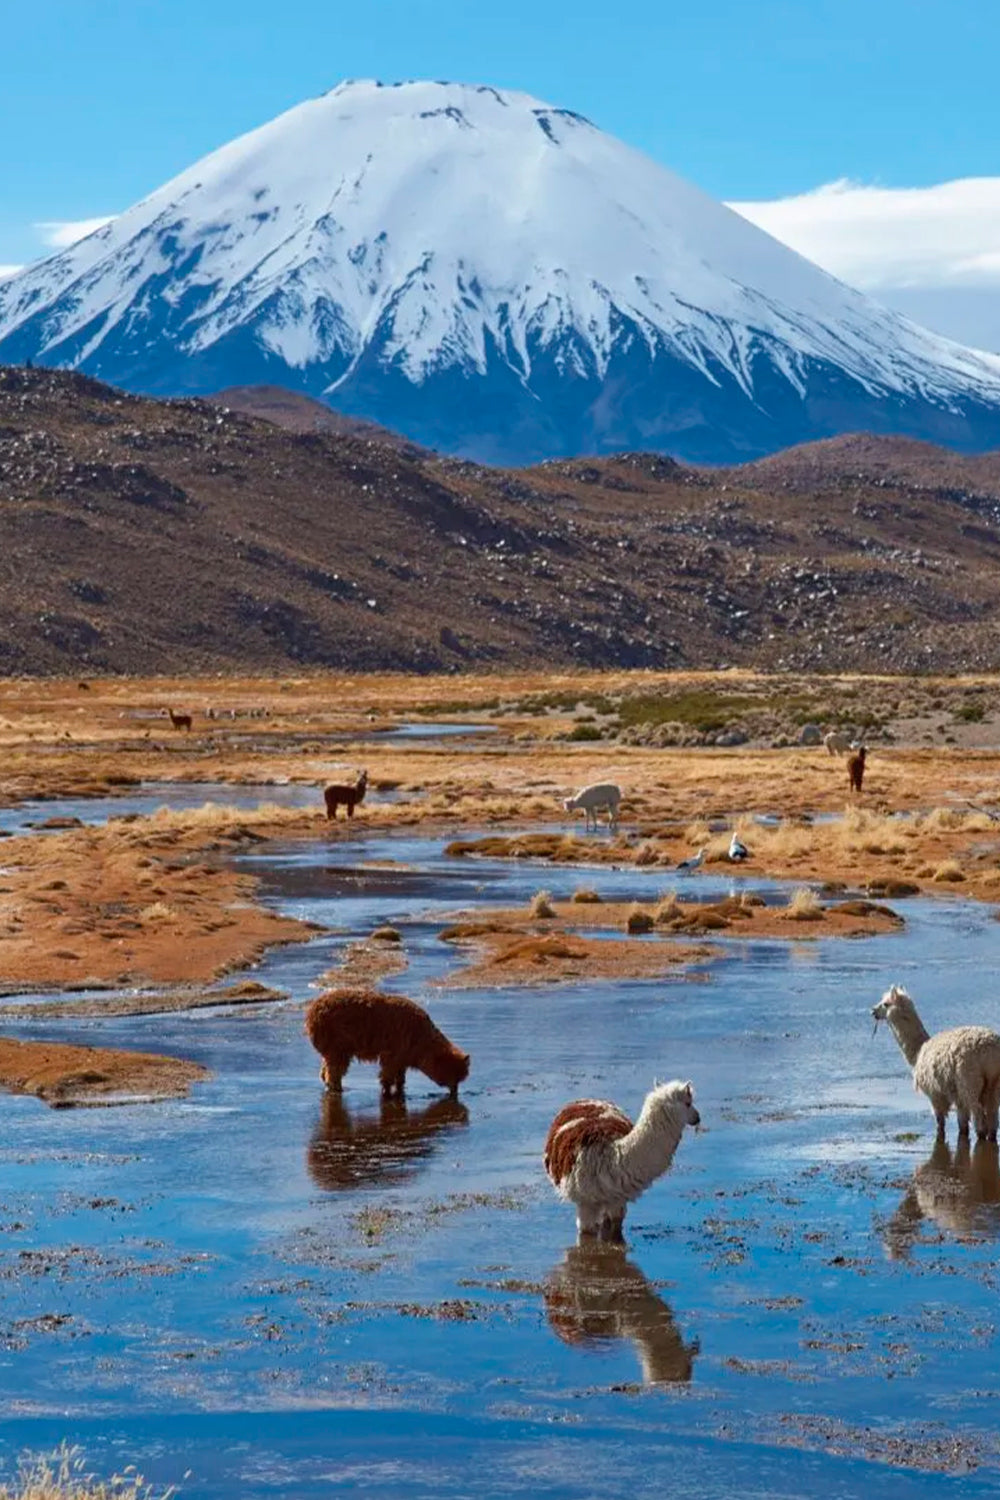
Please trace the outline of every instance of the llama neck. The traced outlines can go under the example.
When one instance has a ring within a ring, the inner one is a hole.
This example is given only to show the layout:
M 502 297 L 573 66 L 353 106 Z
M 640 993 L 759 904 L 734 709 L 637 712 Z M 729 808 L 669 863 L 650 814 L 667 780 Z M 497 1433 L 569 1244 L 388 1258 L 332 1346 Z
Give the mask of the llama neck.
M 637 1184 L 648 1187 L 668 1166 L 683 1132 L 683 1122 L 672 1113 L 665 1114 L 662 1109 L 653 1114 L 647 1101 L 633 1129 L 614 1144 L 622 1170 Z
M 914 1008 L 913 1013 L 897 1012 L 891 1017 L 890 1024 L 899 1046 L 911 1068 L 915 1066 L 920 1052 L 924 1044 L 930 1037 Z

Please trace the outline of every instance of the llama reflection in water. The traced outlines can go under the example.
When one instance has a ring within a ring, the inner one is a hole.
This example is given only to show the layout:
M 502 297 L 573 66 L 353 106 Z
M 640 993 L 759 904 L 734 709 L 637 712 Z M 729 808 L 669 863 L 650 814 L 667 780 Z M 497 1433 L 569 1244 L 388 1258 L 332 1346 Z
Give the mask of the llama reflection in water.
M 400 1183 L 417 1174 L 421 1165 L 453 1130 L 468 1124 L 468 1109 L 460 1101 L 449 1098 L 437 1099 L 422 1110 L 409 1110 L 402 1099 L 382 1098 L 378 1115 L 353 1113 L 345 1106 L 342 1096 L 328 1093 L 322 1098 L 320 1118 L 307 1151 L 307 1167 L 314 1182 L 323 1189 L 335 1191 L 366 1185 Z
M 944 1234 L 958 1238 L 984 1240 L 1000 1239 L 1000 1161 L 997 1142 L 979 1141 L 970 1149 L 969 1137 L 960 1137 L 954 1151 L 943 1138 L 937 1141 L 929 1158 L 916 1169 L 908 1189 L 883 1231 L 886 1248 L 891 1258 L 906 1258 L 921 1238 L 921 1225 L 928 1220 Z
M 544 1289 L 545 1308 L 551 1328 L 565 1344 L 598 1351 L 624 1339 L 633 1344 L 646 1384 L 690 1382 L 699 1345 L 697 1339 L 686 1345 L 670 1308 L 619 1246 L 600 1243 L 586 1243 L 569 1248 L 563 1262 L 550 1273 Z

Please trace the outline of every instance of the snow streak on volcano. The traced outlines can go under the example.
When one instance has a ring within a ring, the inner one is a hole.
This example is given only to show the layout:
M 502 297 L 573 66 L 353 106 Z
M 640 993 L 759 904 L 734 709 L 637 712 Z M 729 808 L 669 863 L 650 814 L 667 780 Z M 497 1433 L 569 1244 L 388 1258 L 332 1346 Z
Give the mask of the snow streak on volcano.
M 926 332 L 835 280 L 696 188 L 572 113 L 518 93 L 454 84 L 350 82 L 309 101 L 213 153 L 84 240 L 0 284 L 0 359 L 72 366 L 131 389 L 177 396 L 260 382 L 288 385 L 453 453 L 506 462 L 621 448 L 661 448 L 687 458 L 726 461 L 851 428 L 897 431 L 970 448 L 1000 444 L 1000 358 L 971 351 Z

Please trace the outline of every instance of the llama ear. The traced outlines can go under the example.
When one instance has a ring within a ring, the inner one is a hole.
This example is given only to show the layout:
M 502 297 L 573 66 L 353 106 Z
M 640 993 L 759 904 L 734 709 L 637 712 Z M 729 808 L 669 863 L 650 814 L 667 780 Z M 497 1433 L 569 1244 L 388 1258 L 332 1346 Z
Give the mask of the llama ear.
M 693 1100 L 693 1084 L 691 1081 L 687 1081 L 685 1085 L 686 1098 L 689 1105 Z

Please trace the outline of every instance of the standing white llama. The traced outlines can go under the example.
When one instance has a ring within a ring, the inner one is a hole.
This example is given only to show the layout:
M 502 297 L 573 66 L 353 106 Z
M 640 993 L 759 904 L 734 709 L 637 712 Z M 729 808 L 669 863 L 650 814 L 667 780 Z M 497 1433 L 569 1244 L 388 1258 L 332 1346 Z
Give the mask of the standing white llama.
M 914 1087 L 929 1098 L 936 1117 L 938 1137 L 944 1137 L 947 1117 L 952 1107 L 956 1110 L 960 1136 L 968 1135 L 971 1117 L 979 1139 L 997 1140 L 1000 1105 L 1000 1035 L 982 1026 L 960 1026 L 930 1036 L 919 1017 L 913 1001 L 905 989 L 894 984 L 872 1010 L 876 1032 L 879 1021 L 887 1021 L 913 1073 Z
M 567 1104 L 554 1119 L 548 1133 L 544 1155 L 545 1170 L 560 1196 L 576 1205 L 579 1236 L 621 1242 L 627 1204 L 641 1196 L 648 1186 L 669 1168 L 686 1126 L 699 1126 L 700 1116 L 693 1102 L 693 1088 L 690 1083 L 675 1081 L 656 1086 L 648 1095 L 635 1125 L 615 1103 L 586 1099 Z

